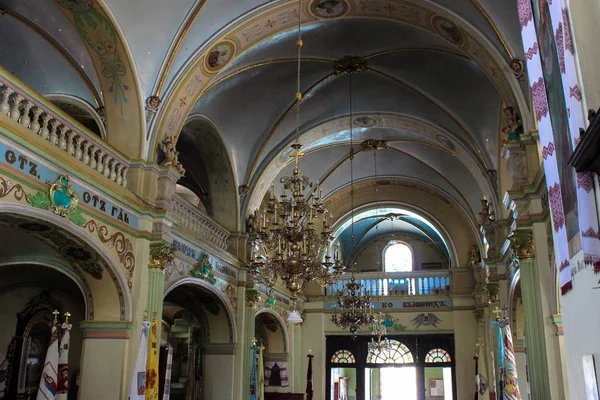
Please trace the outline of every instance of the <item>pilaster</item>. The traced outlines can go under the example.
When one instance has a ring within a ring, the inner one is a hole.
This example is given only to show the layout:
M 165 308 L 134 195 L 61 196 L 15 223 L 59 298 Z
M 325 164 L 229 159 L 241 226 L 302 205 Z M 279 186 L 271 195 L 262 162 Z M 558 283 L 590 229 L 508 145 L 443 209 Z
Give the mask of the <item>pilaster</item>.
M 174 249 L 168 245 L 163 243 L 155 243 L 150 245 L 149 275 L 148 286 L 149 284 L 147 310 L 150 318 L 155 318 L 160 321 L 162 320 L 163 299 L 164 293 L 165 269 L 168 263 L 174 259 Z M 158 333 L 158 340 L 160 344 L 160 330 Z
M 525 324 L 527 347 L 528 371 L 532 398 L 547 399 L 558 398 L 556 394 L 552 395 L 550 387 L 550 379 L 544 328 L 544 317 L 539 283 L 540 279 L 538 274 L 535 256 L 535 244 L 532 230 L 517 230 L 512 237 L 512 245 L 520 264 L 521 287 L 525 312 Z
M 256 308 L 258 307 L 260 296 L 257 290 L 249 289 L 246 291 L 244 312 L 245 316 L 244 331 L 242 336 L 240 345 L 244 355 L 243 359 L 242 396 L 243 400 L 250 400 L 250 381 L 252 356 L 252 352 L 251 348 L 253 344 L 255 332 L 255 320 Z

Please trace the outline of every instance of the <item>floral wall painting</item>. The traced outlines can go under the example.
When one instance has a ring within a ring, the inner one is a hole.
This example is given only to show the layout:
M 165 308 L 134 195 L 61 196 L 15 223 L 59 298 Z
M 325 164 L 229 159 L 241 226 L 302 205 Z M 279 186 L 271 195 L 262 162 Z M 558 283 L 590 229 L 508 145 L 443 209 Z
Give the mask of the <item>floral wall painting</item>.
M 342 15 L 346 12 L 348 7 L 344 1 L 340 0 L 318 0 L 313 3 L 312 8 L 313 13 L 322 18 L 333 18 L 338 17 Z
M 593 355 L 587 355 L 582 357 L 583 365 L 584 378 L 586 390 L 586 400 L 599 400 L 598 388 L 597 384 L 595 364 L 594 357 Z
M 213 47 L 209 53 L 206 63 L 206 68 L 210 71 L 218 71 L 224 66 L 233 58 L 234 52 L 234 47 L 232 43 L 226 42 L 220 42 Z

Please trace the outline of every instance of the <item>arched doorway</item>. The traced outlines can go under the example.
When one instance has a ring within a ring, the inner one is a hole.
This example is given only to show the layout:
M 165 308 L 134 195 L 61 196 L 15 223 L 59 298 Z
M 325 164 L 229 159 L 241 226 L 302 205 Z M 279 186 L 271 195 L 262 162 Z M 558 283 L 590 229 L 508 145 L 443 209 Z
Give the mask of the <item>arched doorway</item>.
M 289 352 L 288 347 L 288 339 L 286 325 L 282 318 L 272 309 L 266 308 L 258 311 L 255 317 L 255 338 L 258 346 L 263 348 L 264 388 L 265 392 L 289 392 L 288 367 Z
M 225 394 L 228 388 L 233 394 L 234 353 L 237 340 L 234 314 L 223 294 L 204 281 L 194 278 L 187 278 L 176 282 L 166 290 L 163 305 L 163 326 L 161 338 L 161 355 L 160 376 L 165 376 L 165 372 L 170 366 L 170 400 L 209 400 L 215 398 L 231 398 Z M 172 352 L 172 365 L 166 366 L 168 351 Z
M 98 357 L 96 337 L 86 338 L 86 331 L 80 327 L 80 323 L 93 324 L 96 317 L 101 320 L 124 321 L 131 317 L 131 299 L 123 275 L 99 245 L 83 230 L 64 218 L 36 209 L 27 209 L 27 216 L 14 205 L 0 204 L 0 266 L 0 298 L 2 302 L 0 336 L 0 373 L 3 377 L 0 387 L 0 398 L 28 399 L 36 396 L 50 338 L 51 325 L 54 318 L 53 311 L 57 310 L 59 323 L 64 322 L 66 311 L 70 314 L 69 322 L 72 326 L 69 347 L 68 367 L 69 384 L 68 399 L 85 398 L 86 393 L 95 392 L 92 367 L 84 369 L 83 365 L 92 364 L 91 360 Z M 114 382 L 108 382 L 118 387 L 111 394 L 119 395 L 120 373 Z M 124 333 L 121 345 L 125 342 Z

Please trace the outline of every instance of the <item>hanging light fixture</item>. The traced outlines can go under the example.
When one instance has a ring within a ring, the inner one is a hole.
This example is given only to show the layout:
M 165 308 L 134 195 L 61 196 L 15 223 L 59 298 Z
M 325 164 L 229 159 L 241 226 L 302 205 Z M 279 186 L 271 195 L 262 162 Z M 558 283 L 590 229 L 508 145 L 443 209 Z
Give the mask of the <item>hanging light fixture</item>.
M 354 337 L 361 326 L 368 326 L 374 323 L 373 307 L 368 290 L 363 295 L 363 287 L 354 277 L 355 268 L 352 268 L 352 275 L 350 281 L 345 285 L 344 289 L 338 292 L 338 297 L 337 304 L 334 304 L 333 311 L 332 322 L 343 329 L 348 328 Z M 350 112 L 350 151 L 349 155 L 350 163 L 350 188 L 351 210 L 351 232 L 352 248 L 354 248 L 354 242 L 355 238 L 354 229 L 354 202 L 353 161 L 354 157 L 353 136 L 352 105 L 352 73 L 349 74 Z M 338 305 L 341 310 L 338 315 Z M 350 256 L 348 262 L 351 263 Z
M 381 318 L 381 312 L 377 312 L 377 313 L 372 324 L 372 335 L 377 337 L 377 341 L 373 337 L 368 344 L 368 348 L 370 351 L 378 353 L 385 349 L 390 347 L 389 339 L 385 338 L 381 338 L 387 334 L 387 330 L 385 322 L 387 321 Z
M 255 280 L 273 288 L 278 280 L 282 280 L 294 299 L 307 283 L 314 280 L 322 287 L 335 282 L 343 271 L 344 267 L 338 258 L 336 249 L 331 247 L 333 217 L 325 207 L 322 201 L 322 191 L 319 184 L 313 185 L 307 176 L 300 174 L 299 161 L 301 156 L 299 140 L 300 120 L 300 104 L 302 97 L 300 89 L 301 48 L 303 44 L 301 36 L 301 20 L 302 0 L 298 0 L 297 72 L 296 113 L 296 140 L 292 147 L 295 164 L 293 175 L 281 178 L 282 189 L 280 198 L 276 199 L 274 186 L 270 188 L 268 205 L 255 212 L 254 220 L 257 227 L 255 236 L 251 239 L 252 247 L 248 268 Z

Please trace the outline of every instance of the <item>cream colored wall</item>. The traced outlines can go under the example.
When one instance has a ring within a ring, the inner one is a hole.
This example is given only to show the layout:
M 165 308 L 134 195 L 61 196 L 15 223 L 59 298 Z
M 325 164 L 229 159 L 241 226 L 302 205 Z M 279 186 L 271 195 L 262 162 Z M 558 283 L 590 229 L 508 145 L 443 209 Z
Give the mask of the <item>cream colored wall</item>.
M 401 233 L 397 233 L 393 235 L 383 235 L 378 239 L 370 241 L 357 255 L 356 259 L 358 271 L 375 271 L 384 269 L 378 262 L 383 261 L 383 252 L 389 241 L 393 239 L 407 244 L 411 249 L 413 253 L 413 270 L 421 270 L 422 263 L 442 263 L 443 266 L 445 262 L 435 245 L 426 240 L 413 235 Z
M 207 352 L 205 366 L 206 364 L 204 383 L 205 381 L 205 390 L 204 399 L 225 400 L 233 400 L 234 376 L 235 356 L 232 354 L 208 354 Z
M 118 383 L 120 382 L 123 386 L 124 359 L 124 355 L 126 347 L 126 339 L 89 339 L 84 340 L 83 349 L 85 356 L 82 360 L 80 386 L 78 399 L 95 400 L 118 399 L 123 388 Z M 127 381 L 127 386 L 131 383 Z
M 593 271 L 591 267 L 587 267 L 577 273 L 573 280 L 573 289 L 561 298 L 565 349 L 565 356 L 567 367 L 570 396 L 572 400 L 586 399 L 585 384 L 583 372 L 582 357 L 586 355 L 594 355 L 596 364 L 596 374 L 598 382 L 600 382 L 600 341 L 596 339 L 600 333 L 600 309 L 594 305 L 600 304 L 600 285 L 598 281 L 599 277 Z M 577 269 L 581 268 L 581 262 L 576 263 Z

